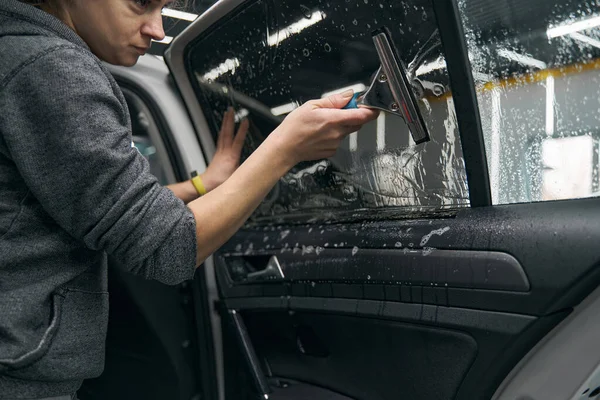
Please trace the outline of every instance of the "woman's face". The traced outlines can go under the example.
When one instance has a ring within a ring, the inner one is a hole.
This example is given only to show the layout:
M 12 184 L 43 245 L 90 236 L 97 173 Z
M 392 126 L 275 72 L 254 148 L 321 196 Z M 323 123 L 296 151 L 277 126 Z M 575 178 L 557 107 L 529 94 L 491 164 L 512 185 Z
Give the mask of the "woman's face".
M 172 0 L 74 0 L 66 2 L 65 7 L 67 22 L 83 39 L 97 57 L 109 63 L 117 65 L 130 66 L 134 65 L 140 56 L 146 52 L 150 45 L 152 40 L 162 40 L 165 35 L 163 29 L 161 11 L 163 7 L 172 2 Z

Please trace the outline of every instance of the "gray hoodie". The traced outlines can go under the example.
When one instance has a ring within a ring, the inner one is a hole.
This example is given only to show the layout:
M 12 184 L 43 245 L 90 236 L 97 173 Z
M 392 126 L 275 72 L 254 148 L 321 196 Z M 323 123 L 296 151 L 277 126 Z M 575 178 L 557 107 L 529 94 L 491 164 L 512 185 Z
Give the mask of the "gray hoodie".
M 114 79 L 76 34 L 59 20 L 40 10 L 15 0 L 0 0 L 0 399 L 48 397 L 75 392 L 83 379 L 98 376 L 103 370 L 108 301 L 106 289 L 106 255 L 114 257 L 131 272 L 173 285 L 194 276 L 196 250 L 195 221 L 189 209 L 167 189 L 160 186 L 151 174 L 146 161 L 131 145 L 130 119 L 124 98 Z

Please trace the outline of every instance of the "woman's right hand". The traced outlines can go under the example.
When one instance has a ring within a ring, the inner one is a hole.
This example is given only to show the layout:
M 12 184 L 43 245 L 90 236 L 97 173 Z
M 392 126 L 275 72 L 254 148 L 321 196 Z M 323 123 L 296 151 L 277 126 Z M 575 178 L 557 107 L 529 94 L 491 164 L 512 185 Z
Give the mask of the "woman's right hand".
M 269 136 L 265 142 L 270 142 L 285 154 L 290 163 L 290 168 L 300 162 L 327 158 L 334 155 L 342 140 L 351 133 L 359 130 L 362 125 L 377 118 L 379 112 L 375 110 L 366 108 L 348 109 L 342 109 L 352 98 L 354 92 L 350 90 L 341 94 L 336 94 L 322 99 L 309 101 L 289 114 L 275 131 Z

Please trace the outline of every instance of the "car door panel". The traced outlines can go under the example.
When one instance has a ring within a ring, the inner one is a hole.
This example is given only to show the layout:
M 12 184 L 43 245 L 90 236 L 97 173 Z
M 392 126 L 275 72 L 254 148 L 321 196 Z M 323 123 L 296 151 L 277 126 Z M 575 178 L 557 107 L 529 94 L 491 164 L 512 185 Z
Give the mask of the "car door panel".
M 216 255 L 216 270 L 224 308 L 241 311 L 256 350 L 269 366 L 271 374 L 330 388 L 354 399 L 422 398 L 459 399 L 489 399 L 499 383 L 518 360 L 599 283 L 598 254 L 592 249 L 600 236 L 596 215 L 600 200 L 583 200 L 464 210 L 449 218 L 336 225 L 332 224 L 246 228 L 239 233 Z M 243 275 L 263 269 L 271 256 L 277 256 L 285 277 L 281 281 L 246 282 Z M 310 346 L 304 346 L 304 335 Z

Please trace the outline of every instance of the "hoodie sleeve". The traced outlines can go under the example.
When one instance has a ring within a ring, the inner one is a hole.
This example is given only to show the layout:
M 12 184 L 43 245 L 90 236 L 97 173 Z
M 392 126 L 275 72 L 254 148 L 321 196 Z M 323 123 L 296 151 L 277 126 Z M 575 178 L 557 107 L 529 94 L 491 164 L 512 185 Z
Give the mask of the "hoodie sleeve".
M 119 101 L 109 80 L 96 59 L 84 50 L 67 46 L 59 46 L 36 56 L 20 67 L 11 77 L 0 82 L 0 130 L 10 156 L 32 193 L 61 228 L 93 250 L 103 250 L 120 261 L 128 271 L 169 284 L 174 284 L 193 277 L 196 258 L 196 240 L 195 219 L 190 210 L 169 190 L 160 186 L 154 176 L 150 175 L 147 161 L 131 144 L 129 117 L 126 106 Z

